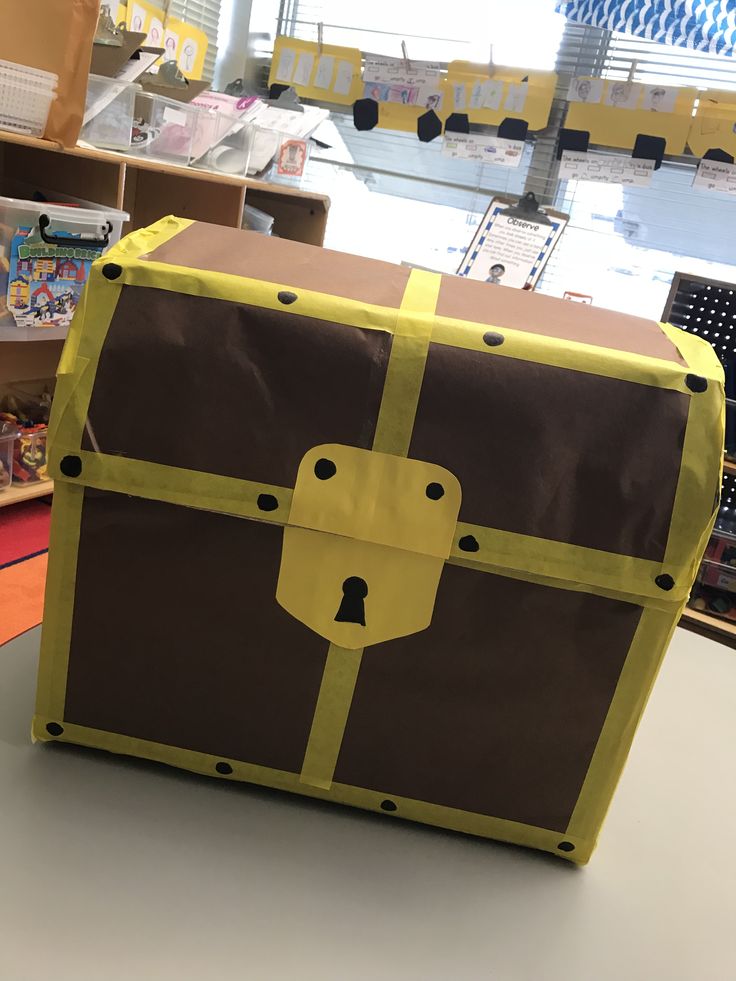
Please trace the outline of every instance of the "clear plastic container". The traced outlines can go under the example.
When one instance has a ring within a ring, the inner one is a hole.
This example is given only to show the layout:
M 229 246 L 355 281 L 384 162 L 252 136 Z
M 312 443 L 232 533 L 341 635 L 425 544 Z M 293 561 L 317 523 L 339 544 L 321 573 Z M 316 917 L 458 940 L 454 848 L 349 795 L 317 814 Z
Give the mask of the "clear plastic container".
M 21 429 L 13 445 L 13 482 L 21 484 L 37 483 L 49 479 L 46 454 L 48 429 L 44 426 L 32 429 Z
M 245 203 L 241 227 L 246 230 L 252 231 L 266 235 L 271 235 L 275 219 L 274 217 L 250 205 Z
M 296 138 L 286 133 L 254 126 L 255 131 L 253 159 L 263 161 L 264 157 L 271 156 L 268 165 L 258 175 L 271 182 L 281 183 L 296 187 L 301 186 L 310 153 L 309 140 Z
M 38 202 L 16 198 L 0 197 L 0 340 L 21 340 L 41 336 L 36 329 L 67 329 L 89 272 L 90 263 L 121 237 L 123 223 L 129 216 L 124 212 L 102 207 L 90 208 Z M 26 334 L 17 333 L 17 328 L 26 329 Z
M 218 173 L 240 176 L 247 176 L 254 137 L 254 128 L 252 124 L 243 122 L 239 116 L 205 109 L 199 115 L 192 145 L 192 166 Z
M 55 90 L 58 79 L 57 75 L 5 61 L 0 61 L 0 129 L 32 136 L 43 136 L 51 105 L 56 96 Z
M 98 147 L 115 150 L 126 151 L 130 148 L 136 97 L 142 90 L 140 85 L 92 74 L 89 78 L 81 139 Z
M 0 493 L 9 488 L 12 482 L 13 465 L 14 445 L 19 432 L 16 426 L 8 422 L 0 421 Z
M 130 153 L 140 156 L 148 156 L 186 166 L 190 163 L 193 141 L 198 125 L 198 118 L 203 110 L 193 106 L 150 93 L 142 92 L 136 96 Z

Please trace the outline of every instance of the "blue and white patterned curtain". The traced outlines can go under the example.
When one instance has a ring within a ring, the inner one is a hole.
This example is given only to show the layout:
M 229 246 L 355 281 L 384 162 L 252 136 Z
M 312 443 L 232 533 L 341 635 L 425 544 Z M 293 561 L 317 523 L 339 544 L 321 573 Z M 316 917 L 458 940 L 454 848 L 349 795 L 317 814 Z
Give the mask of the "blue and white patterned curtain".
M 736 0 L 557 0 L 556 9 L 571 21 L 609 30 L 635 35 L 671 45 L 681 46 L 714 54 L 736 55 Z

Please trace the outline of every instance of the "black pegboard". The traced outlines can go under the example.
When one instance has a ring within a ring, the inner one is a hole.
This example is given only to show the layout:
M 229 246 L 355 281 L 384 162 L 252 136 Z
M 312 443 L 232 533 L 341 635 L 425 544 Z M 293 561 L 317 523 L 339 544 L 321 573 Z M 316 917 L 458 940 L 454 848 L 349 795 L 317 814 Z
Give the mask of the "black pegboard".
M 728 283 L 676 272 L 662 319 L 706 340 L 712 345 L 724 367 L 726 398 L 736 400 L 736 284 Z M 726 450 L 729 456 L 736 456 L 736 408 L 727 405 L 726 416 Z
M 736 476 L 729 473 L 724 473 L 722 486 L 720 507 L 716 523 L 716 528 L 721 531 L 728 532 L 732 534 L 736 534 Z

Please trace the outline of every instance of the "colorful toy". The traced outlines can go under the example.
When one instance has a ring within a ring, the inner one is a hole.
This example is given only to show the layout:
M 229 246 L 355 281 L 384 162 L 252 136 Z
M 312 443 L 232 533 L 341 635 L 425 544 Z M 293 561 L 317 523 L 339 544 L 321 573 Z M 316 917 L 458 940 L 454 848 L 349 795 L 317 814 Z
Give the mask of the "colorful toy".
M 24 226 L 17 229 L 11 243 L 7 298 L 7 307 L 19 327 L 65 327 L 70 324 L 88 275 L 91 262 L 100 256 L 104 245 L 85 240 L 74 243 L 79 237 L 67 232 L 55 232 L 53 244 L 44 240 L 38 228 Z M 59 243 L 59 239 L 69 239 L 69 245 Z

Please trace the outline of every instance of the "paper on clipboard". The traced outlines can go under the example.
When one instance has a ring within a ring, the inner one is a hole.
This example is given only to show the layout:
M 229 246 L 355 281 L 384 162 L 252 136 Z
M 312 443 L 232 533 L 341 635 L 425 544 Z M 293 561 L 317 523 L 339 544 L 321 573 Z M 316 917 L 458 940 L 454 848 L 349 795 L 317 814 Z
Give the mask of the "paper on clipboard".
M 549 210 L 544 211 L 550 223 L 545 223 L 531 214 L 507 213 L 517 204 L 513 199 L 493 198 L 458 269 L 458 274 L 477 281 L 518 288 L 534 288 L 550 255 L 568 222 L 569 216 Z
M 130 58 L 115 76 L 114 82 L 105 87 L 103 91 L 85 110 L 83 121 L 83 126 L 97 116 L 121 94 L 127 84 L 134 82 L 150 68 L 161 56 L 161 50 L 152 52 L 140 50 L 138 58 Z

